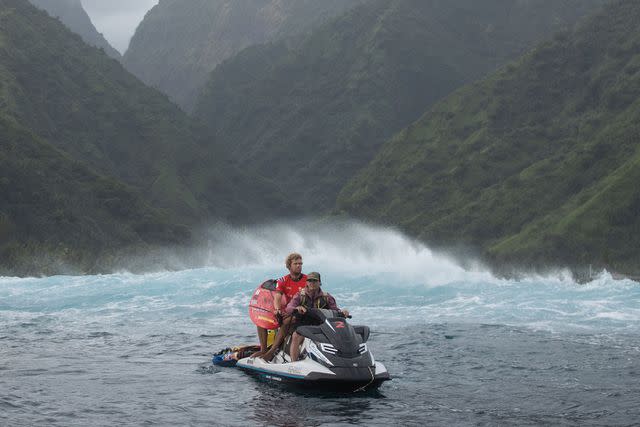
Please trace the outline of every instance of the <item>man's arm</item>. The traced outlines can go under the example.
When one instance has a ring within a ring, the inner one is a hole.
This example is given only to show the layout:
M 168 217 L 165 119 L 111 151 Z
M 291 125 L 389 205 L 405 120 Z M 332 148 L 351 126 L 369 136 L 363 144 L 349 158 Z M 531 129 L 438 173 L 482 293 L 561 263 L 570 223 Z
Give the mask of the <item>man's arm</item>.
M 282 307 L 282 297 L 283 293 L 278 291 L 275 291 L 274 302 L 274 308 L 276 311 L 281 311 Z
M 335 310 L 339 311 L 340 310 L 337 306 L 335 299 L 333 296 L 327 293 L 326 295 L 327 299 L 327 305 L 329 310 Z
M 330 310 L 342 311 L 341 312 L 345 315 L 343 316 L 348 317 L 350 313 L 349 312 L 348 310 L 344 309 L 339 309 L 336 302 L 334 297 L 327 293 L 327 304 Z
M 282 297 L 284 293 L 285 277 L 280 277 L 282 278 L 277 279 L 276 284 L 274 300 L 274 307 L 275 311 L 282 310 Z
M 288 315 L 291 315 L 296 309 L 300 304 L 300 293 L 297 293 L 288 304 L 285 310 Z

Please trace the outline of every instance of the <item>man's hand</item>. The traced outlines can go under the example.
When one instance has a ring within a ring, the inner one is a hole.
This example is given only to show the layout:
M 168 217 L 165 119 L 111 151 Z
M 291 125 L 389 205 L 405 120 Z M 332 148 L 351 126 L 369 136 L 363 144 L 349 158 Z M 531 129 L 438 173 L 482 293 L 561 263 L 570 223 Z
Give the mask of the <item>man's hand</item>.
M 299 306 L 295 309 L 301 314 L 305 314 L 307 311 L 307 309 L 303 306 Z
M 279 309 L 275 309 L 274 314 L 277 321 L 280 326 L 283 322 L 283 314 L 281 310 L 281 309 L 277 308 Z
M 344 309 L 340 311 L 343 313 L 343 314 L 345 318 L 348 318 L 350 314 L 348 310 Z

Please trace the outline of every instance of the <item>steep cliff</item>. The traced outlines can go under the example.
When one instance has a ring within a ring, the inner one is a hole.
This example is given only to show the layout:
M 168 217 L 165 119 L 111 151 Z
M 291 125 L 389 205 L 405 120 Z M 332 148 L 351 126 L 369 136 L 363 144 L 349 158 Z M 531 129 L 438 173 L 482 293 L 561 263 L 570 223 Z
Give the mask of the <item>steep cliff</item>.
M 51 16 L 59 18 L 70 30 L 81 36 L 84 41 L 88 44 L 102 49 L 112 58 L 120 60 L 121 54 L 111 46 L 101 33 L 98 32 L 82 5 L 80 0 L 28 0 L 33 4 L 42 9 L 47 11 Z
M 349 179 L 370 161 L 388 138 L 417 119 L 437 101 L 462 85 L 486 74 L 555 32 L 573 25 L 580 16 L 603 2 L 599 1 L 565 0 L 512 1 L 508 0 L 476 1 L 472 0 L 426 1 L 422 0 L 385 0 L 366 3 L 316 30 L 306 37 L 249 48 L 222 64 L 213 72 L 196 109 L 196 116 L 209 126 L 237 164 L 271 178 L 288 190 L 302 208 L 314 212 L 331 210 L 335 205 L 336 196 Z
M 317 24 L 354 6 L 364 0 L 191 0 L 187 2 L 179 0 L 166 0 L 161 2 L 148 13 L 136 32 L 124 57 L 125 67 L 146 83 L 163 91 L 186 110 L 191 110 L 198 95 L 210 72 L 221 62 L 248 46 L 307 31 Z
M 433 243 L 443 246 L 461 245 L 480 249 L 486 258 L 500 265 L 571 265 L 577 267 L 589 265 L 637 273 L 640 257 L 640 120 L 640 2 L 627 0 L 615 2 L 573 31 L 563 33 L 486 79 L 456 92 L 386 144 L 372 163 L 345 188 L 339 199 L 339 208 L 363 218 L 396 225 Z

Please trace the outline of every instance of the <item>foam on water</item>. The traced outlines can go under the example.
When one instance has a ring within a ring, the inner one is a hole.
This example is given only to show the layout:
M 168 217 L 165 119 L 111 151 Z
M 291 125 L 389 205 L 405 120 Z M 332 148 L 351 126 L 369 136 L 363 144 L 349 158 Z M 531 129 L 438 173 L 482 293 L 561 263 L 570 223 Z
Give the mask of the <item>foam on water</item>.
M 352 223 L 333 225 L 300 222 L 293 226 L 275 225 L 250 229 L 214 228 L 210 247 L 196 255 L 206 267 L 140 275 L 125 272 L 101 276 L 0 279 L 0 425 L 208 425 L 212 422 L 224 425 L 429 425 L 630 425 L 638 419 L 640 328 L 640 284 L 615 280 L 606 272 L 589 284 L 579 286 L 563 273 L 506 280 L 493 277 L 486 269 L 439 255 L 396 232 Z M 354 314 L 354 322 L 368 324 L 372 329 L 370 348 L 395 379 L 382 387 L 383 396 L 314 396 L 290 393 L 253 380 L 236 369 L 217 369 L 210 364 L 211 354 L 225 346 L 256 342 L 255 328 L 247 318 L 247 303 L 252 290 L 263 280 L 284 274 L 283 259 L 293 249 L 305 255 L 305 271 L 321 271 L 325 289 Z
M 304 253 L 305 271 L 316 270 L 322 272 L 324 288 L 335 295 L 340 303 L 374 323 L 390 318 L 411 322 L 456 322 L 512 324 L 552 330 L 569 328 L 586 329 L 629 330 L 640 327 L 640 309 L 635 303 L 640 296 L 640 286 L 631 280 L 614 280 L 606 271 L 590 284 L 578 285 L 564 271 L 546 276 L 531 276 L 516 280 L 498 279 L 478 265 L 466 269 L 449 257 L 436 254 L 425 246 L 393 230 L 373 227 L 351 222 L 330 225 L 310 222 L 299 222 L 293 225 L 275 225 L 240 229 L 218 226 L 210 232 L 215 237 L 204 255 L 213 267 L 142 275 L 123 273 L 101 276 L 33 278 L 26 279 L 0 278 L 0 313 L 64 314 L 94 316 L 133 316 L 151 319 L 155 316 L 196 315 L 201 316 L 244 316 L 249 295 L 258 282 L 284 274 L 283 259 L 292 250 Z

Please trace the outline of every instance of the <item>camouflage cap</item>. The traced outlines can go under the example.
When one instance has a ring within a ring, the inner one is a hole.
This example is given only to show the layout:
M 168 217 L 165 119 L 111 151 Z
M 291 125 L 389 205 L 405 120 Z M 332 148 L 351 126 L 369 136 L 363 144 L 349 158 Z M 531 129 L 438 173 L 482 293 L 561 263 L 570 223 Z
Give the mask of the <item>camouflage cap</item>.
M 312 272 L 307 274 L 307 281 L 315 280 L 321 283 L 321 277 L 320 273 L 316 272 Z

